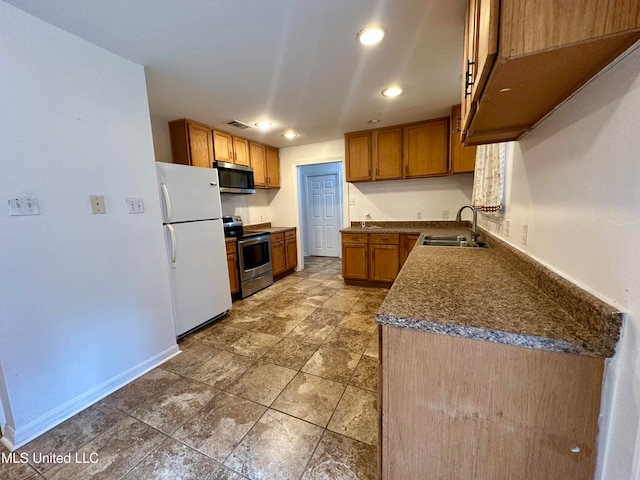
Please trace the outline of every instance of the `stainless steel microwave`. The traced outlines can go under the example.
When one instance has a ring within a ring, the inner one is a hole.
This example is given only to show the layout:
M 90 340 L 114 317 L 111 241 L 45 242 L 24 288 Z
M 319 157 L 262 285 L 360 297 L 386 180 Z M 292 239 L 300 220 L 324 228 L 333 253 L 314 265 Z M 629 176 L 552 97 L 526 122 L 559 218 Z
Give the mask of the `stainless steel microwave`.
M 255 194 L 255 188 L 253 172 L 253 168 L 247 166 L 215 161 L 212 166 L 218 170 L 219 184 L 221 193 L 248 194 Z

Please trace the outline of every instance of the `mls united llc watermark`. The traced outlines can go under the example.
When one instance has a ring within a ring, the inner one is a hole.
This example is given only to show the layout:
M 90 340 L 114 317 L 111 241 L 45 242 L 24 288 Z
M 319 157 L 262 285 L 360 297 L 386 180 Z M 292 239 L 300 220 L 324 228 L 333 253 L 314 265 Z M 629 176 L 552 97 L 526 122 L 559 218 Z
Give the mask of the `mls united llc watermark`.
M 34 452 L 0 452 L 0 463 L 21 463 L 44 464 L 67 464 L 71 463 L 92 464 L 98 463 L 98 453 L 79 452 L 62 454 Z

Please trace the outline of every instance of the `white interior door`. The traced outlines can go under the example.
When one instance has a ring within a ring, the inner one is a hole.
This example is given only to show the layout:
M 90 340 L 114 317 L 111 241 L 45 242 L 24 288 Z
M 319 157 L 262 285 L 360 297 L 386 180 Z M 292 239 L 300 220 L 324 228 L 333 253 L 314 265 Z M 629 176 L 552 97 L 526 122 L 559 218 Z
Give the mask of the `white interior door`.
M 338 177 L 336 173 L 321 175 L 311 175 L 307 177 L 307 199 L 309 227 L 308 232 L 309 236 L 308 241 L 310 255 L 338 257 L 340 253 L 340 203 Z

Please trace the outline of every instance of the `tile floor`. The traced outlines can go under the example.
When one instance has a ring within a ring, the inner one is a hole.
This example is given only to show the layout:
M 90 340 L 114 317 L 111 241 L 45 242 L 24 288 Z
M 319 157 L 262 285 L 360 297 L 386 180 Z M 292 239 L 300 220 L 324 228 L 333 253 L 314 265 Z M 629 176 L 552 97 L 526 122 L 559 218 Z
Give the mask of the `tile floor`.
M 305 270 L 295 273 L 247 299 L 235 302 L 230 316 L 189 336 L 179 344 L 184 352 L 18 450 L 27 456 L 29 464 L 0 462 L 0 478 L 7 480 L 24 479 L 195 479 L 199 480 L 376 479 L 377 410 L 376 405 L 378 340 L 373 316 L 387 293 L 384 289 L 345 287 L 340 276 L 340 259 L 312 257 L 305 259 Z M 85 463 L 47 463 L 38 453 L 70 453 Z

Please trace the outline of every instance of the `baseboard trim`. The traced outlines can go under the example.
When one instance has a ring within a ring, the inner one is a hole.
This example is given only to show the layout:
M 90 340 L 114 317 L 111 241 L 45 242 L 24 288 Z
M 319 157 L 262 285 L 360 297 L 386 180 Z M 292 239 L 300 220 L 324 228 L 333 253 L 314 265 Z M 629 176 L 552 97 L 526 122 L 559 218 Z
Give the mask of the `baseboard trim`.
M 76 397 L 27 424 L 17 429 L 9 425 L 4 426 L 0 442 L 11 451 L 21 447 L 42 434 L 95 403 L 139 377 L 143 375 L 181 352 L 177 344 L 160 353 L 91 389 Z

